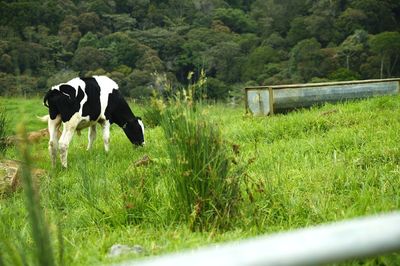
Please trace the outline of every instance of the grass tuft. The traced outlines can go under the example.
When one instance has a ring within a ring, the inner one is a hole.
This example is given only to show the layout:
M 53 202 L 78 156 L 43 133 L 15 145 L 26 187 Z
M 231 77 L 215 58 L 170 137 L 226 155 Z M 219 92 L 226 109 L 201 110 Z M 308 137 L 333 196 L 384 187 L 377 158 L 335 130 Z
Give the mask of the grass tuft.
M 202 112 L 201 104 L 193 101 L 196 85 L 191 85 L 188 90 L 183 92 L 170 101 L 169 106 L 163 110 L 161 124 L 167 141 L 167 149 L 171 162 L 170 186 L 173 205 L 175 206 L 175 212 L 181 214 L 184 221 L 188 222 L 191 230 L 199 230 L 226 229 L 232 224 L 241 198 L 240 187 L 240 171 L 233 171 L 231 166 L 232 156 L 223 140 L 219 127 L 208 119 Z

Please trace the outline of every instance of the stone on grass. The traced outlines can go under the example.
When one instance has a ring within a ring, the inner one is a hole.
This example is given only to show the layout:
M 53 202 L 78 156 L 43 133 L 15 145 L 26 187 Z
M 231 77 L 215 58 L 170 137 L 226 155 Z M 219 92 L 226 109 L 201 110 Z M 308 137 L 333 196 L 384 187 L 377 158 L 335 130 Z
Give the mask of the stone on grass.
M 144 252 L 144 250 L 142 246 L 138 245 L 131 246 L 119 244 L 114 244 L 110 249 L 108 255 L 108 257 L 115 257 L 126 254 L 140 254 Z
M 21 177 L 22 173 L 21 166 L 21 162 L 16 160 L 0 160 L 0 197 L 8 196 L 17 191 L 21 186 Z M 41 169 L 32 169 L 32 176 L 33 180 L 37 183 L 40 177 L 45 175 L 47 173 Z

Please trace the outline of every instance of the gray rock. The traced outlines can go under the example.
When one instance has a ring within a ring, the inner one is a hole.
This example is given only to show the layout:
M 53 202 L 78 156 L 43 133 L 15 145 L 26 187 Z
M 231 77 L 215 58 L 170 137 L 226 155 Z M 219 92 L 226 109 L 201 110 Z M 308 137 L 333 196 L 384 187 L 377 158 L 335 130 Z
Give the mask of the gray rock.
M 124 254 L 128 254 L 132 253 L 136 254 L 140 254 L 144 252 L 144 250 L 142 246 L 138 245 L 131 246 L 119 244 L 114 244 L 110 249 L 108 253 L 108 257 L 116 257 Z

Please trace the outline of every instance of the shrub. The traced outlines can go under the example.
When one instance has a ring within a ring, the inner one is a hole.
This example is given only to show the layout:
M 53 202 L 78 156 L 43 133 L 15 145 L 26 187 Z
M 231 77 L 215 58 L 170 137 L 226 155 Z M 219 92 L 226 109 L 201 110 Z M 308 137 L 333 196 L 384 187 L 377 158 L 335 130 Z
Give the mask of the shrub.
M 328 75 L 328 79 L 337 81 L 341 81 L 356 80 L 360 79 L 360 75 L 357 73 L 353 71 L 349 70 L 345 68 L 340 68 Z

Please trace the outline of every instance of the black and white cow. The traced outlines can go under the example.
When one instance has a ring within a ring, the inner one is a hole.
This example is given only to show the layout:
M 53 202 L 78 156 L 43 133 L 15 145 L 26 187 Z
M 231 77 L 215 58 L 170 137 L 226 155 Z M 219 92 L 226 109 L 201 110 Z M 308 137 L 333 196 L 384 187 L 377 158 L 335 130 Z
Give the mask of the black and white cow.
M 115 123 L 123 129 L 126 135 L 131 142 L 136 145 L 144 145 L 144 126 L 140 118 L 135 116 L 127 103 L 119 92 L 117 83 L 105 76 L 94 76 L 85 78 L 75 78 L 65 83 L 60 84 L 53 87 L 48 91 L 44 98 L 44 105 L 49 108 L 49 114 L 41 118 L 47 121 L 50 139 L 49 142 L 49 151 L 53 166 L 56 165 L 57 150 L 59 147 L 61 162 L 63 167 L 67 167 L 67 161 L 68 147 L 75 131 L 79 133 L 81 129 L 89 127 L 88 137 L 89 141 L 87 149 L 90 149 L 96 136 L 96 123 L 101 124 L 103 131 L 103 138 L 105 151 L 109 152 L 110 124 Z M 62 121 L 63 125 L 63 131 L 58 142 L 57 133 Z

